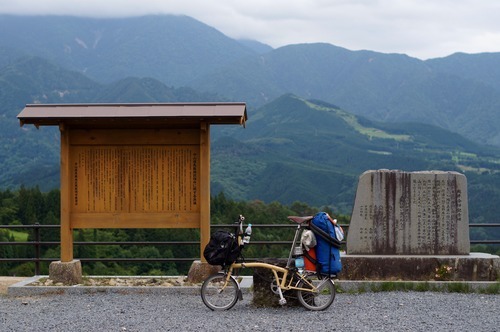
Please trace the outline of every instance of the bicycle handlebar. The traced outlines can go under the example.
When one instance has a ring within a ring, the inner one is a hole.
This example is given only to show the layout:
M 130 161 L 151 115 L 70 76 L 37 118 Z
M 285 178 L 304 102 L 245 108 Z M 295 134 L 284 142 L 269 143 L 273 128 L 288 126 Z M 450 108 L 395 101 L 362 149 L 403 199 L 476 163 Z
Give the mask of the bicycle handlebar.
M 235 235 L 236 234 L 238 236 L 243 234 L 243 223 L 245 219 L 246 218 L 242 215 L 239 215 L 238 220 L 236 223 Z

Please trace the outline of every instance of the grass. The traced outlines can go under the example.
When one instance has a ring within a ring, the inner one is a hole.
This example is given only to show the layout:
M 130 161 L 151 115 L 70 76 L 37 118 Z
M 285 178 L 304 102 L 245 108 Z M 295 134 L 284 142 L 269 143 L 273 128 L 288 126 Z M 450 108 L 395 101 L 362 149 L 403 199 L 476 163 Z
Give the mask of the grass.
M 412 137 L 409 135 L 405 135 L 391 134 L 379 129 L 370 127 L 366 127 L 360 124 L 356 116 L 347 112 L 338 109 L 323 107 L 325 106 L 319 106 L 310 102 L 306 101 L 304 102 L 310 107 L 319 110 L 329 111 L 333 111 L 345 121 L 354 129 L 363 135 L 368 136 L 370 140 L 374 138 L 385 139 L 389 139 L 397 141 L 411 141 Z
M 26 242 L 28 239 L 28 233 L 22 232 L 17 231 L 9 230 L 10 236 L 11 234 L 14 238 L 16 242 Z
M 465 282 L 445 282 L 439 283 L 423 281 L 419 282 L 391 281 L 383 281 L 379 282 L 368 282 L 360 284 L 356 289 L 356 287 L 345 290 L 337 284 L 337 289 L 339 293 L 359 294 L 369 292 L 392 292 L 396 291 L 405 292 L 437 292 L 460 293 L 470 293 L 493 294 L 500 294 L 500 282 L 493 283 L 483 288 L 476 289 L 467 283 Z
M 480 291 L 480 293 L 485 294 L 500 294 L 500 282 L 495 283 L 497 284 L 493 284 Z

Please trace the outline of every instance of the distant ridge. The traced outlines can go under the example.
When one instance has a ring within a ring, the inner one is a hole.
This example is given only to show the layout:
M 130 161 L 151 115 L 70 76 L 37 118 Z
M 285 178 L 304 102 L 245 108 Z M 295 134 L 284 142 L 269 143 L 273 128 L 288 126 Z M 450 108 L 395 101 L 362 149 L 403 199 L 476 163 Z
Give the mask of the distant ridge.
M 462 135 L 480 143 L 500 146 L 500 53 L 467 54 L 459 53 L 443 58 L 424 61 L 401 54 L 386 54 L 369 51 L 354 51 L 324 43 L 289 45 L 274 49 L 256 41 L 236 41 L 213 28 L 187 16 L 159 15 L 125 18 L 88 18 L 61 16 L 0 16 L 0 50 L 0 64 L 6 64 L 20 54 L 40 56 L 57 65 L 84 74 L 98 83 L 109 83 L 130 77 L 153 78 L 170 87 L 188 87 L 232 100 L 246 101 L 250 108 L 257 108 L 286 93 L 293 93 L 302 97 L 327 101 L 369 119 L 390 122 L 418 122 L 436 125 Z
M 39 185 L 44 191 L 59 186 L 59 132 L 56 128 L 19 127 L 16 116 L 27 103 L 223 101 L 247 101 L 249 120 L 245 129 L 213 126 L 212 135 L 212 194 L 224 193 L 234 199 L 276 201 L 288 204 L 297 201 L 319 206 L 327 205 L 346 213 L 350 212 L 357 176 L 367 169 L 437 170 L 455 170 L 465 173 L 469 182 L 470 215 L 473 221 L 493 221 L 500 213 L 500 155 L 498 69 L 499 54 L 455 55 L 446 58 L 423 61 L 403 55 L 349 50 L 329 44 L 310 44 L 290 45 L 262 53 L 229 38 L 211 27 L 184 16 L 149 16 L 130 19 L 89 19 L 69 17 L 21 17 L 0 15 L 0 51 L 0 188 Z

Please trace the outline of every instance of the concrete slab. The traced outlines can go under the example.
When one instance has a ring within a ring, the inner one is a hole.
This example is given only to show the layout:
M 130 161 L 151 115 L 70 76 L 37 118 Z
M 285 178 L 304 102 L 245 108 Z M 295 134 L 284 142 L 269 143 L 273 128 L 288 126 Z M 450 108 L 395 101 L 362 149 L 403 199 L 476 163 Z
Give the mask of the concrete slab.
M 391 281 L 395 280 L 418 281 L 496 281 L 500 279 L 500 256 L 483 253 L 472 253 L 468 255 L 342 255 L 342 261 L 343 269 L 338 277 L 343 280 L 370 280 Z
M 8 286 L 9 288 L 10 286 L 18 283 L 23 281 L 24 280 L 28 278 L 26 277 L 12 277 L 0 276 L 0 295 L 4 295 L 7 294 L 8 290 Z
M 480 282 L 469 281 L 461 282 L 439 281 L 388 281 L 344 280 L 334 280 L 339 292 L 353 293 L 360 292 L 401 291 L 423 291 L 446 292 L 462 292 L 500 294 L 500 281 Z M 29 278 L 17 278 L 22 280 L 14 284 L 10 284 L 15 279 L 9 279 L 8 295 L 13 297 L 34 296 L 56 294 L 77 294 L 100 293 L 135 294 L 170 293 L 199 295 L 200 285 L 194 286 L 163 287 L 153 286 L 142 286 L 138 287 L 122 286 L 83 286 L 79 285 L 75 286 L 30 286 L 30 284 L 37 281 L 41 278 L 46 278 L 46 276 L 37 276 Z M 243 276 L 240 284 L 244 294 L 253 294 L 253 277 L 249 276 Z
M 10 296 L 33 296 L 37 295 L 64 294 L 78 294 L 99 293 L 101 292 L 127 294 L 133 293 L 142 294 L 161 293 L 166 292 L 171 293 L 199 295 L 201 284 L 186 286 L 87 286 L 83 285 L 63 286 L 41 286 L 32 284 L 43 278 L 48 278 L 48 276 L 35 276 L 23 280 L 9 286 L 7 294 Z M 253 284 L 252 276 L 243 276 L 240 283 L 243 293 L 249 293 Z M 119 278 L 139 278 L 137 277 L 127 276 Z M 112 276 L 106 276 L 100 278 L 112 278 Z M 177 275 L 175 278 L 179 278 Z M 148 277 L 139 277 L 146 278 Z

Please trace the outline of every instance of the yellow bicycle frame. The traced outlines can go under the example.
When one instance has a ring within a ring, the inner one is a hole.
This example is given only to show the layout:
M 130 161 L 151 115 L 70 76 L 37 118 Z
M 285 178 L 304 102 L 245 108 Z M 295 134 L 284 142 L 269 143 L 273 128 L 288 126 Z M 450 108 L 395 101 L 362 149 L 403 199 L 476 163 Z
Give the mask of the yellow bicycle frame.
M 289 278 L 289 281 L 287 282 L 288 276 L 290 272 L 288 269 L 271 264 L 259 262 L 250 262 L 248 263 L 233 263 L 229 268 L 227 274 L 227 281 L 231 277 L 234 269 L 245 268 L 265 268 L 271 270 L 277 285 L 281 291 L 286 290 L 299 290 L 313 293 L 318 292 L 317 286 L 315 286 L 301 274 L 295 273 L 303 282 L 311 288 L 297 287 L 293 285 L 293 278 Z
M 285 268 L 275 265 L 261 262 L 237 263 L 235 262 L 228 267 L 226 274 L 226 281 L 222 289 L 226 287 L 233 274 L 234 269 L 247 268 L 263 268 L 271 270 L 277 285 L 280 298 L 280 304 L 286 303 L 282 291 L 293 290 L 298 290 L 313 293 L 319 293 L 318 289 L 322 285 L 316 286 L 305 277 L 307 276 L 300 273 L 292 272 L 287 268 Z M 297 279 L 289 278 L 289 274 L 295 275 L 304 282 L 302 284 L 309 288 L 298 287 L 293 285 L 294 279 L 297 285 Z M 237 229 L 237 239 L 240 246 L 242 245 L 242 220 L 240 220 L 239 226 Z M 295 243 L 298 235 L 297 230 L 293 243 Z M 325 282 L 329 279 L 326 277 Z

